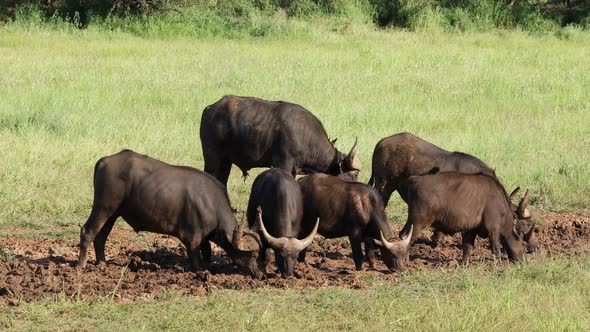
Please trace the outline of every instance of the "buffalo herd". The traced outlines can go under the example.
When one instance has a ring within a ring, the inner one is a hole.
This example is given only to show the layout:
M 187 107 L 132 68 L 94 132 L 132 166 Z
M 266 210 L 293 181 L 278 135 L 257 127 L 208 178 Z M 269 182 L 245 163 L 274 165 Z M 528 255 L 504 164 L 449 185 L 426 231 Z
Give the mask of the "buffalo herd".
M 211 241 L 222 248 L 241 272 L 256 278 L 264 278 L 273 251 L 276 265 L 283 278 L 293 278 L 296 263 L 305 261 L 306 249 L 318 233 L 326 238 L 348 237 L 356 270 L 362 269 L 365 258 L 371 268 L 376 268 L 376 249 L 390 271 L 404 272 L 409 249 L 426 227 L 435 231 L 430 243 L 435 247 L 443 234 L 462 233 L 463 263 L 467 265 L 477 236 L 488 238 L 493 256 L 500 257 L 502 247 L 511 261 L 522 261 L 525 253 L 535 251 L 534 224 L 527 206 L 529 197 L 528 190 L 517 203 L 513 203 L 518 187 L 509 195 L 490 167 L 476 157 L 464 153 L 446 151 L 409 133 L 401 133 L 383 139 L 376 144 L 372 160 L 372 171 L 368 185 L 356 181 L 362 165 L 357 156 L 358 140 L 347 154 L 338 151 L 328 137 L 322 123 L 310 112 L 301 106 L 284 101 L 268 101 L 251 97 L 226 96 L 203 110 L 200 128 L 200 135 L 204 160 L 204 171 L 184 166 L 176 166 L 127 150 L 99 159 L 94 168 L 94 199 L 90 216 L 81 229 L 78 267 L 87 265 L 89 245 L 93 243 L 97 262 L 105 262 L 105 242 L 117 218 L 121 217 L 135 230 L 171 235 L 182 241 L 194 270 L 206 268 L 211 258 Z M 240 168 L 245 178 L 251 168 L 270 167 L 254 179 L 246 211 L 238 223 L 231 207 L 226 187 L 232 164 Z M 408 205 L 408 219 L 399 234 L 393 233 L 384 210 L 395 190 Z

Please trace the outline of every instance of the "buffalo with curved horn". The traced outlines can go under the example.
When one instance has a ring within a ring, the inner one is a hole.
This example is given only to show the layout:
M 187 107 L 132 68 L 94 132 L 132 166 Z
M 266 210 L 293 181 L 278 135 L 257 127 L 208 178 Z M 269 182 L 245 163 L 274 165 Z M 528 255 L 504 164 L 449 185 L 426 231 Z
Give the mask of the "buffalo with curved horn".
M 299 185 L 288 172 L 275 168 L 263 172 L 255 179 L 252 188 L 247 210 L 248 223 L 252 230 L 258 230 L 262 240 L 261 254 L 260 256 L 264 267 L 269 262 L 269 249 L 273 249 L 275 253 L 275 260 L 278 268 L 284 277 L 290 278 L 294 277 L 294 268 L 295 260 L 301 251 L 310 245 L 317 231 L 317 221 L 316 226 L 312 231 L 305 234 L 305 238 L 300 240 L 296 237 L 301 234 L 301 223 L 303 215 L 303 199 Z

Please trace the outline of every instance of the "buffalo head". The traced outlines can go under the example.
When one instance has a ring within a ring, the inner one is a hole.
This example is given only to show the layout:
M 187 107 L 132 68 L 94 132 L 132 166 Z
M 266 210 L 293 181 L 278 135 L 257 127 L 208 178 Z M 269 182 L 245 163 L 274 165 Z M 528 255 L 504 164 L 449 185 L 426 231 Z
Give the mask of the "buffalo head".
M 278 255 L 276 255 L 277 259 L 277 264 L 283 276 L 287 278 L 293 278 L 294 274 L 294 265 L 299 253 L 311 244 L 317 232 L 319 224 L 319 217 L 317 220 L 313 230 L 307 237 L 301 240 L 293 237 L 285 237 L 275 238 L 267 232 L 262 219 L 262 211 L 261 207 L 258 207 L 258 213 L 257 220 L 259 229 L 268 244 Z
M 244 231 L 243 226 L 245 222 L 245 214 L 244 214 L 241 221 L 234 230 L 232 240 L 232 246 L 234 250 L 231 254 L 232 259 L 242 273 L 248 274 L 257 279 L 261 279 L 263 276 L 264 267 L 262 263 L 258 258 L 262 244 L 258 233 L 250 231 Z
M 412 225 L 408 234 L 399 241 L 394 242 L 390 242 L 384 237 L 382 232 L 380 232 L 381 241 L 375 240 L 375 244 L 381 247 L 381 251 L 383 260 L 386 265 L 391 271 L 404 272 L 405 270 L 405 261 L 408 250 L 411 244 L 411 240 L 413 231 L 413 225 Z
M 517 205 L 512 202 L 520 188 L 520 186 L 513 190 L 509 197 L 510 198 L 511 206 L 515 220 L 513 232 L 519 237 L 521 237 L 525 243 L 525 244 L 528 253 L 536 252 L 538 244 L 534 231 L 535 227 L 535 223 L 532 219 L 532 215 L 528 209 L 529 194 L 528 189 Z

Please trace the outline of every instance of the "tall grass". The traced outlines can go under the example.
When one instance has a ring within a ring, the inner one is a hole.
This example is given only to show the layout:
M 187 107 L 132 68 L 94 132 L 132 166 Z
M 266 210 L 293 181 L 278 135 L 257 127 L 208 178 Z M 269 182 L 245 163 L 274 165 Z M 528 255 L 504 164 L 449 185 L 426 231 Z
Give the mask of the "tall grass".
M 361 143 L 362 181 L 369 179 L 372 149 L 380 138 L 408 130 L 444 148 L 474 154 L 492 165 L 509 190 L 518 185 L 531 190 L 534 207 L 555 210 L 584 210 L 590 202 L 590 136 L 590 81 L 589 34 L 574 29 L 557 36 L 537 37 L 518 32 L 463 34 L 354 31 L 348 33 L 317 31 L 304 38 L 270 38 L 250 40 L 142 39 L 125 33 L 90 30 L 38 30 L 15 26 L 0 26 L 0 224 L 39 227 L 50 225 L 79 225 L 86 220 L 92 201 L 92 171 L 97 158 L 128 148 L 174 164 L 204 167 L 198 131 L 202 109 L 227 94 L 251 95 L 273 100 L 288 100 L 305 106 L 321 119 L 330 137 L 338 137 L 337 148 L 348 151 L 357 135 Z M 256 171 L 244 182 L 234 169 L 228 187 L 233 206 L 244 210 Z M 402 223 L 405 206 L 396 199 L 388 209 L 389 215 Z
M 291 330 L 295 326 L 303 330 L 337 330 L 486 331 L 494 330 L 511 331 L 527 331 L 586 330 L 590 328 L 590 319 L 587 313 L 590 307 L 589 262 L 585 259 L 579 261 L 564 259 L 540 261 L 522 266 L 500 267 L 487 267 L 479 266 L 474 269 L 460 269 L 452 271 L 420 272 L 400 277 L 401 284 L 391 286 L 379 278 L 368 280 L 374 286 L 365 290 L 333 288 L 306 291 L 263 289 L 252 291 L 214 291 L 206 297 L 182 297 L 172 289 L 165 289 L 152 301 L 138 301 L 126 304 L 115 304 L 106 298 L 98 301 L 77 300 L 63 296 L 17 307 L 0 307 L 0 328 L 14 330 L 111 330 L 123 327 L 130 330 L 217 330 L 278 331 Z

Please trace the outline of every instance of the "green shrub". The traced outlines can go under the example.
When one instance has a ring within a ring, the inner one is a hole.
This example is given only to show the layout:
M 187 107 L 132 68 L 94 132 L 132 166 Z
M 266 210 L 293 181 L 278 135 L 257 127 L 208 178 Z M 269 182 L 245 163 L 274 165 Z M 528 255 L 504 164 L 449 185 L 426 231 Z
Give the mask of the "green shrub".
M 28 24 L 42 24 L 60 19 L 79 28 L 86 28 L 91 24 L 102 25 L 102 29 L 116 28 L 142 35 L 172 34 L 206 36 L 212 35 L 225 37 L 258 36 L 286 33 L 288 26 L 287 21 L 293 18 L 305 21 L 329 21 L 335 31 L 348 31 L 351 26 L 359 25 L 403 28 L 411 30 L 436 29 L 456 31 L 487 31 L 495 29 L 518 29 L 534 32 L 554 31 L 561 25 L 576 24 L 583 28 L 590 26 L 587 7 L 554 10 L 524 1 L 518 1 L 512 6 L 506 5 L 505 0 L 51 0 L 5 0 L 0 3 L 0 21 L 31 20 Z M 121 18 L 128 22 L 119 22 Z

